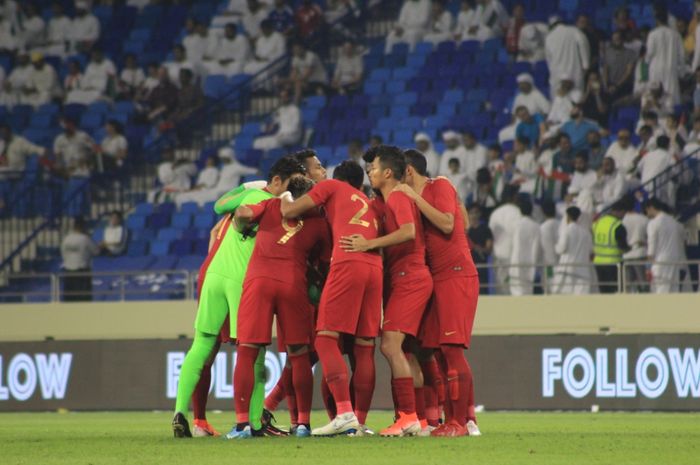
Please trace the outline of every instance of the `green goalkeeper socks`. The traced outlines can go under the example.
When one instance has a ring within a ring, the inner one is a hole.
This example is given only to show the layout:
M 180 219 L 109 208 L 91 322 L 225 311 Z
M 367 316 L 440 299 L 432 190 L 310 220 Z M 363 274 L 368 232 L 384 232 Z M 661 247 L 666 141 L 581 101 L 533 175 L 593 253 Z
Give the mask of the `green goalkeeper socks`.
M 186 356 L 180 371 L 176 402 L 175 411 L 187 416 L 189 409 L 189 404 L 193 393 L 199 381 L 202 370 L 211 353 L 216 346 L 217 336 L 196 331 L 192 345 Z
M 262 426 L 260 421 L 262 416 L 264 406 L 266 377 L 265 359 L 266 351 L 265 347 L 260 348 L 254 367 L 255 379 L 254 388 L 251 397 L 249 412 L 250 423 L 252 428 L 256 430 L 260 430 Z

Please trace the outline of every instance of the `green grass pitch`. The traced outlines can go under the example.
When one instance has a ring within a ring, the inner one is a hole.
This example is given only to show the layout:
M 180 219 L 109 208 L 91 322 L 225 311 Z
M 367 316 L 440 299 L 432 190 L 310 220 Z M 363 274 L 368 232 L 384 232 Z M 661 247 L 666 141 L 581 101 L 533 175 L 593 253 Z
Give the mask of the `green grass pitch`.
M 700 464 L 700 414 L 602 413 L 487 413 L 478 416 L 483 436 L 478 438 L 383 438 L 375 437 L 353 438 L 263 438 L 244 441 L 226 441 L 216 438 L 197 438 L 190 440 L 176 440 L 171 437 L 169 413 L 0 413 L 0 465 L 26 465 L 177 464 L 195 465 L 204 464 L 296 464 L 353 465 L 390 464 L 449 465 L 466 463 L 484 465 L 515 464 L 636 464 L 673 465 Z M 211 423 L 223 433 L 230 428 L 233 415 L 229 413 L 212 413 L 209 417 Z M 387 412 L 371 412 L 368 425 L 378 429 L 389 424 L 392 415 Z M 325 414 L 316 411 L 312 419 L 317 426 L 325 421 Z M 279 412 L 279 418 L 287 417 L 285 412 Z

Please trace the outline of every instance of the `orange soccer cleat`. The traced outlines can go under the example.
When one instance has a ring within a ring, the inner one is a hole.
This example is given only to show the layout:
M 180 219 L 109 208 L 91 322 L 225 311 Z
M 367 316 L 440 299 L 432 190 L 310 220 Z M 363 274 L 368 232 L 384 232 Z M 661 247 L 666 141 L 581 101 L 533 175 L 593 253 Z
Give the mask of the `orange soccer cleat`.
M 451 437 L 468 436 L 468 431 L 466 427 L 453 420 L 449 422 L 441 425 L 433 431 L 431 432 L 431 436 L 438 437 Z
M 420 422 L 415 413 L 410 414 L 406 414 L 402 412 L 399 412 L 399 416 L 395 423 L 380 432 L 380 436 L 387 437 L 399 437 L 418 435 L 422 430 Z
M 193 423 L 193 437 L 207 437 L 212 436 L 217 437 L 221 434 L 215 430 L 208 422 L 207 420 L 195 419 Z

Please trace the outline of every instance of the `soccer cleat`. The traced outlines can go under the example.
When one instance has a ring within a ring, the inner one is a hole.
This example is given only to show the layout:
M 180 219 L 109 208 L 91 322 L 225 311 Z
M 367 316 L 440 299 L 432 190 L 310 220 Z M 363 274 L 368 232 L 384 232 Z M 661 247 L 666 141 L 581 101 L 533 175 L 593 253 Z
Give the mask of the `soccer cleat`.
M 243 427 L 236 425 L 231 430 L 231 431 L 224 436 L 224 439 L 250 439 L 255 437 L 259 437 L 263 436 L 262 430 L 256 430 L 252 429 L 250 425 L 246 425 Z
M 189 424 L 183 413 L 177 412 L 174 417 L 172 421 L 172 427 L 175 438 L 191 438 L 192 434 L 190 430 Z
M 208 437 L 212 436 L 217 437 L 221 434 L 215 430 L 208 422 L 207 420 L 195 419 L 193 423 L 193 432 L 192 430 L 193 437 Z
M 305 425 L 301 424 L 302 425 L 297 425 L 297 427 L 294 434 L 297 438 L 304 438 L 309 437 L 311 436 L 311 432 L 309 428 Z
M 421 437 L 426 437 L 430 436 L 432 431 L 436 429 L 436 427 L 429 425 L 427 421 L 425 420 L 421 420 L 420 422 L 421 426 L 421 430 L 417 435 Z
M 440 426 L 430 433 L 432 437 L 452 437 L 467 436 L 468 432 L 466 426 L 463 426 L 456 422 L 453 420 Z
M 415 413 L 411 414 L 405 414 L 400 412 L 398 420 L 393 424 L 380 432 L 380 436 L 387 437 L 400 437 L 418 435 L 421 431 L 421 425 Z
M 282 436 L 290 436 L 291 432 L 283 430 L 273 425 L 273 421 L 276 422 L 274 415 L 268 410 L 264 408 L 261 420 L 262 428 L 262 432 L 267 436 L 273 436 L 277 437 Z
M 352 429 L 348 430 L 345 434 L 352 437 L 359 436 L 372 436 L 376 433 L 367 426 L 361 423 L 359 429 Z
M 482 435 L 478 426 L 473 420 L 469 420 L 466 425 L 466 427 L 469 436 L 473 436 L 477 437 Z
M 314 436 L 333 436 L 347 432 L 351 430 L 355 430 L 355 435 L 362 435 L 362 431 L 356 416 L 353 412 L 348 412 L 336 416 L 330 423 L 322 427 L 313 429 L 311 434 Z

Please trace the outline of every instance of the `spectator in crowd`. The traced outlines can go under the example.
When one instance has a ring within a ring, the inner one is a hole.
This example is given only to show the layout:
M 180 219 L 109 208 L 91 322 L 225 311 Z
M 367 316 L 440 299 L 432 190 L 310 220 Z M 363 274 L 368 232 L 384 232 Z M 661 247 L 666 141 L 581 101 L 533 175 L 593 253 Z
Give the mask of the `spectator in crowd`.
M 684 147 L 680 158 L 683 158 L 691 155 L 695 155 L 695 158 L 700 158 L 698 155 L 700 147 L 700 118 L 696 117 L 693 122 L 693 126 L 691 132 L 688 136 L 688 143 Z
M 243 15 L 242 21 L 243 29 L 253 43 L 261 34 L 261 23 L 268 18 L 269 12 L 267 5 L 257 0 L 247 0 L 247 7 Z
M 109 224 L 105 227 L 102 240 L 99 244 L 100 249 L 107 255 L 116 256 L 122 255 L 126 249 L 128 236 L 128 232 L 123 223 L 123 217 L 120 211 L 115 211 L 110 215 Z
M 518 191 L 517 187 L 513 186 L 506 186 L 503 190 L 501 201 L 503 203 L 493 211 L 489 220 L 489 228 L 492 232 L 494 244 L 493 253 L 493 263 L 495 267 L 496 287 L 496 293 L 501 295 L 509 294 L 508 284 L 509 272 L 509 266 L 512 256 L 514 235 L 520 219 L 521 213 L 519 208 L 515 205 L 515 201 Z
M 516 109 L 516 116 L 518 121 L 515 131 L 515 141 L 519 138 L 527 139 L 529 144 L 528 148 L 534 148 L 539 146 L 540 131 L 540 127 L 543 121 L 543 118 L 541 114 L 532 115 L 526 106 L 521 106 Z
M 96 147 L 96 151 L 100 156 L 103 171 L 106 173 L 114 173 L 124 165 L 128 154 L 128 142 L 123 133 L 123 127 L 121 123 L 115 120 L 108 120 L 105 126 L 105 130 L 106 134 L 100 145 Z
M 116 75 L 116 68 L 111 60 L 105 59 L 101 50 L 96 49 L 91 52 L 91 62 L 86 66 L 85 72 L 80 80 L 79 89 L 74 89 L 70 96 L 70 102 L 88 105 L 100 99 L 107 98 L 109 92 Z
M 317 37 L 320 35 L 325 25 L 323 12 L 319 6 L 311 0 L 302 0 L 301 5 L 298 6 L 294 13 L 294 19 L 298 37 L 308 45 Z
M 138 95 L 138 91 L 140 90 L 146 79 L 143 71 L 137 64 L 135 55 L 131 54 L 127 54 L 125 57 L 125 66 L 119 76 L 117 83 L 118 94 L 122 99 L 133 100 Z
M 224 194 L 239 185 L 242 176 L 258 174 L 258 169 L 246 166 L 237 161 L 233 149 L 229 147 L 222 147 L 218 152 L 218 157 L 221 161 L 222 165 L 216 185 L 211 188 L 206 188 L 191 192 L 179 194 L 175 197 L 175 201 L 178 205 L 190 201 L 195 201 L 201 206 L 208 202 L 215 201 Z
M 592 24 L 588 15 L 584 14 L 579 14 L 576 20 L 576 26 L 585 36 L 589 45 L 590 57 L 590 69 L 598 69 L 599 65 L 600 49 L 600 44 L 604 33 L 598 29 Z
M 586 152 L 581 151 L 576 154 L 574 160 L 574 172 L 571 178 L 570 190 L 573 192 L 578 193 L 585 191 L 592 192 L 597 180 L 597 176 L 595 171 L 589 168 L 588 161 L 588 156 Z
M 462 202 L 466 199 L 470 192 L 471 184 L 469 181 L 467 173 L 461 167 L 459 159 L 455 158 L 448 159 L 448 172 L 444 175 L 456 189 L 458 197 Z
M 583 116 L 586 118 L 596 122 L 601 127 L 607 127 L 608 122 L 611 97 L 603 87 L 599 74 L 595 71 L 589 71 L 585 91 L 581 101 Z
M 255 40 L 254 53 L 251 60 L 244 65 L 244 72 L 247 74 L 257 74 L 286 53 L 286 43 L 283 35 L 275 30 L 273 26 L 273 21 L 266 20 L 261 23 L 261 35 Z
M 292 100 L 288 90 L 284 89 L 280 93 L 280 100 L 281 106 L 274 112 L 271 122 L 264 126 L 264 135 L 254 140 L 253 147 L 262 150 L 270 150 L 281 147 L 294 145 L 299 142 L 302 136 L 303 127 L 299 108 Z
M 83 131 L 78 129 L 76 121 L 70 117 L 64 117 L 61 122 L 64 131 L 55 138 L 53 146 L 53 152 L 56 156 L 59 163 L 68 175 L 74 177 L 82 177 L 89 176 L 91 168 L 94 164 L 93 154 L 93 148 L 95 144 L 91 137 Z
M 43 55 L 39 52 L 33 52 L 31 56 L 32 60 L 32 67 L 28 75 L 27 81 L 24 84 L 20 101 L 21 103 L 31 105 L 37 107 L 44 104 L 49 103 L 59 90 L 57 74 L 53 67 L 45 62 Z
M 183 69 L 188 69 L 194 73 L 195 67 L 193 63 L 188 60 L 185 48 L 182 45 L 178 44 L 173 47 L 173 60 L 162 65 L 166 68 L 171 82 L 177 86 L 178 86 L 179 82 L 180 71 Z
M 173 122 L 177 123 L 184 120 L 203 104 L 204 97 L 200 86 L 195 84 L 193 72 L 188 69 L 182 69 L 180 72 L 180 88 L 177 95 L 177 103 L 172 118 Z
M 374 148 L 380 145 L 383 145 L 383 138 L 380 136 L 376 134 L 370 136 L 369 141 L 369 148 Z
M 603 159 L 602 165 L 597 172 L 597 180 L 594 186 L 596 203 L 598 212 L 601 212 L 617 200 L 621 198 L 626 191 L 627 184 L 624 175 L 615 167 L 615 161 L 611 158 L 607 157 Z
M 46 24 L 39 14 L 36 4 L 30 1 L 23 4 L 20 16 L 20 27 L 18 31 L 18 36 L 20 40 L 21 47 L 27 50 L 37 50 L 44 44 L 46 35 Z
M 391 52 L 395 44 L 402 43 L 407 43 L 412 51 L 416 43 L 422 39 L 429 29 L 430 21 L 430 0 L 405 0 L 400 11 L 397 23 L 387 36 L 385 50 L 387 54 Z
M 654 128 L 649 125 L 644 125 L 638 129 L 638 134 L 640 139 L 640 143 L 638 147 L 637 156 L 643 156 L 650 151 L 656 149 L 656 142 L 654 138 Z M 634 172 L 634 168 L 631 170 Z
M 342 49 L 335 67 L 331 85 L 334 90 L 340 94 L 345 94 L 355 92 L 360 86 L 362 81 L 364 69 L 364 65 L 361 54 L 357 53 L 354 43 L 347 41 L 343 45 Z
M 682 43 L 682 39 L 677 31 L 668 26 L 668 14 L 665 7 L 655 7 L 656 27 L 649 33 L 646 43 L 646 60 L 649 64 L 649 81 L 661 83 L 666 92 L 670 94 L 674 105 L 680 103 L 680 85 L 679 80 L 685 73 L 685 58 Z
M 594 262 L 600 293 L 616 293 L 618 289 L 618 266 L 621 262 L 623 254 L 630 250 L 627 240 L 627 232 L 622 222 L 625 212 L 625 206 L 620 202 L 615 202 L 609 212 L 598 219 L 593 225 L 593 244 Z
M 94 44 L 99 39 L 100 33 L 100 24 L 98 20 L 89 10 L 89 2 L 86 0 L 77 0 L 75 3 L 75 15 L 70 25 L 72 50 L 83 53 L 89 51 Z
M 539 224 L 532 217 L 533 206 L 529 195 L 521 193 L 517 197 L 517 205 L 521 214 L 515 226 L 513 236 L 510 263 L 517 266 L 511 266 L 509 273 L 510 294 L 515 296 L 530 295 L 534 293 L 535 278 L 537 269 L 534 265 L 542 261 L 542 252 L 540 244 L 540 231 Z
M 646 260 L 647 254 L 647 227 L 649 220 L 644 214 L 637 213 L 634 209 L 635 202 L 633 196 L 629 195 L 622 199 L 622 203 L 625 209 L 625 215 L 622 222 L 627 232 L 627 237 L 630 250 L 623 254 L 623 261 L 626 262 L 625 271 L 626 275 L 626 287 L 625 292 L 649 292 L 646 274 L 646 269 L 644 263 L 634 264 L 628 262 L 641 261 Z
M 650 83 L 649 80 L 649 65 L 646 60 L 646 48 L 645 46 L 640 49 L 639 56 L 635 65 L 634 72 L 634 78 L 633 91 L 632 95 L 621 99 L 616 102 L 616 105 L 620 106 L 636 104 L 640 102 L 642 96 L 648 89 Z
M 590 65 L 590 50 L 588 41 L 583 33 L 576 27 L 564 24 L 558 16 L 552 16 L 549 20 L 550 31 L 547 36 L 545 43 L 545 53 L 550 75 L 550 94 L 555 94 L 565 76 L 571 76 L 576 90 L 583 90 L 583 79 Z
M 508 24 L 508 13 L 499 0 L 476 0 L 477 5 L 475 13 L 476 23 L 470 30 L 470 35 L 475 36 L 477 40 L 484 41 L 495 38 L 502 37 Z
M 61 245 L 62 267 L 66 272 L 63 289 L 63 300 L 72 302 L 92 300 L 92 278 L 91 274 L 92 258 L 99 254 L 99 247 L 95 244 L 87 233 L 87 225 L 82 218 L 76 217 L 73 221 L 73 226 L 70 232 L 63 239 Z
M 485 294 L 489 294 L 490 289 L 488 288 L 489 276 L 489 271 L 486 266 L 480 267 L 478 265 L 486 265 L 493 250 L 493 236 L 487 224 L 482 218 L 481 206 L 474 204 L 470 204 L 468 208 L 469 223 L 468 236 L 472 257 L 477 267 L 477 271 L 479 275 L 480 288 L 480 293 Z
M 535 87 L 533 77 L 528 73 L 523 73 L 518 75 L 516 79 L 518 88 L 518 92 L 515 97 L 512 108 L 514 115 L 518 107 L 522 106 L 526 107 L 530 114 L 535 115 L 537 114 L 546 115 L 550 112 L 550 103 L 546 97 Z
M 571 112 L 575 104 L 581 101 L 582 95 L 580 91 L 574 89 L 573 81 L 569 75 L 561 75 L 559 88 L 554 98 L 548 116 L 547 114 L 546 129 L 553 131 L 557 131 L 561 125 L 569 121 Z
M 543 260 L 545 265 L 545 273 L 549 284 L 548 291 L 552 290 L 551 282 L 553 275 L 554 266 L 558 263 L 558 255 L 555 248 L 559 238 L 560 222 L 556 217 L 556 208 L 555 204 L 551 199 L 547 198 L 541 202 L 541 208 L 545 219 L 540 225 L 540 244 L 543 256 Z
M 440 163 L 439 170 L 437 174 L 444 175 L 448 174 L 450 170 L 448 165 L 450 159 L 455 158 L 460 161 L 460 166 L 463 167 L 466 165 L 467 154 L 465 148 L 462 143 L 461 136 L 458 132 L 451 130 L 447 130 L 442 135 L 445 145 L 445 149 L 440 158 Z
M 217 186 L 220 176 L 220 171 L 217 167 L 217 157 L 210 156 L 206 159 L 204 168 L 198 173 L 196 181 L 192 187 L 183 192 L 175 194 L 175 200 L 176 204 L 181 205 L 187 202 L 196 202 L 205 196 L 209 197 L 210 192 Z M 202 200 L 201 204 L 206 203 Z
M 424 41 L 429 42 L 435 45 L 441 42 L 451 40 L 454 21 L 453 17 L 450 11 L 446 9 L 444 0 L 432 0 L 431 5 L 430 21 L 427 32 L 423 38 Z
M 673 159 L 669 151 L 670 145 L 670 139 L 664 135 L 658 137 L 656 143 L 656 149 L 649 152 L 642 156 L 638 156 L 636 160 L 636 170 L 639 174 L 641 184 L 645 186 L 646 191 L 651 195 L 659 196 L 664 203 L 671 203 L 674 188 L 673 183 L 665 183 L 661 179 L 656 192 L 653 191 L 655 185 L 646 185 L 652 180 L 666 171 L 673 163 Z
M 460 11 L 457 17 L 453 36 L 456 41 L 476 40 L 476 37 L 470 33 L 473 27 L 478 27 L 476 12 L 476 8 L 472 0 L 461 0 L 460 5 Z
M 192 64 L 196 72 L 204 72 L 202 63 L 212 57 L 214 53 L 213 47 L 216 45 L 214 38 L 210 37 L 207 25 L 195 20 L 194 30 L 184 38 L 182 44 L 185 50 L 185 54 L 187 58 Z
M 53 56 L 65 57 L 70 49 L 70 43 L 72 35 L 72 22 L 70 18 L 65 15 L 63 3 L 58 1 L 54 1 L 51 6 L 52 14 L 47 27 L 47 38 L 44 52 L 46 55 Z
M 591 169 L 598 170 L 601 166 L 607 150 L 607 146 L 604 146 L 599 132 L 592 130 L 587 133 L 586 138 L 588 146 L 588 164 Z
M 570 115 L 571 119 L 560 127 L 561 132 L 569 136 L 574 149 L 576 151 L 589 149 L 588 148 L 587 136 L 590 131 L 601 131 L 600 126 L 594 121 L 584 117 L 583 107 L 579 102 L 573 106 Z
M 21 135 L 13 134 L 11 127 L 7 124 L 1 122 L 0 127 L 0 180 L 10 178 L 19 177 L 26 167 L 26 158 L 33 155 L 45 156 L 46 149 L 29 141 Z
M 613 18 L 612 25 L 612 29 L 621 32 L 623 37 L 626 41 L 636 36 L 636 25 L 634 21 L 630 16 L 629 8 L 623 6 L 616 9 Z
M 215 47 L 212 54 L 212 60 L 206 63 L 207 70 L 211 74 L 222 74 L 230 77 L 231 76 L 241 73 L 251 53 L 249 40 L 244 35 L 239 33 L 237 25 L 233 23 L 230 23 L 225 26 L 223 37 L 220 38 Z
M 531 194 L 534 192 L 538 169 L 534 153 L 530 149 L 531 141 L 525 136 L 521 136 L 515 140 L 514 144 L 515 162 L 515 169 L 514 176 L 511 183 L 518 185 L 521 193 Z
M 8 76 L 2 84 L 2 94 L 0 97 L 0 104 L 10 107 L 19 104 L 22 96 L 22 90 L 28 81 L 33 68 L 30 62 L 29 55 L 25 53 L 19 53 L 17 56 L 17 61 L 14 67 Z
M 631 142 L 631 132 L 627 129 L 619 129 L 617 140 L 611 144 L 607 151 L 605 156 L 613 159 L 615 165 L 620 172 L 626 175 L 634 168 L 634 160 L 638 154 L 637 150 Z
M 149 94 L 145 103 L 147 111 L 147 121 L 152 122 L 162 119 L 168 118 L 177 105 L 178 93 L 177 87 L 171 82 L 169 73 L 166 67 L 160 67 L 157 73 L 158 83 Z
M 624 46 L 623 36 L 621 31 L 615 31 L 612 35 L 610 43 L 605 47 L 601 65 L 602 80 L 604 89 L 610 96 L 610 103 L 615 102 L 622 98 L 629 96 L 633 91 L 635 64 L 638 56 L 631 50 Z
M 679 121 L 679 117 L 675 114 L 668 114 L 665 119 L 665 123 L 662 129 L 669 138 L 670 140 L 670 150 L 671 154 L 674 159 L 680 159 L 682 151 L 688 139 L 688 134 L 684 124 Z
M 175 151 L 171 148 L 166 148 L 161 155 L 162 160 L 157 167 L 157 178 L 160 188 L 153 190 L 148 193 L 148 201 L 152 203 L 165 202 L 176 196 L 179 193 L 187 191 L 191 186 L 191 177 L 196 174 L 196 166 L 192 163 L 186 160 L 175 160 Z
M 482 217 L 484 220 L 488 220 L 493 209 L 499 204 L 496 195 L 496 190 L 491 173 L 488 168 L 485 167 L 478 170 L 476 176 L 476 189 L 467 196 L 467 203 L 480 206 Z
M 545 42 L 548 31 L 547 24 L 540 22 L 529 22 L 524 24 L 520 32 L 518 42 L 518 51 L 516 61 L 523 62 L 537 63 L 546 59 L 545 52 Z
M 274 7 L 268 15 L 267 19 L 271 22 L 273 29 L 281 34 L 288 36 L 291 35 L 294 30 L 294 15 L 286 0 L 274 0 Z
M 313 94 L 324 94 L 328 81 L 328 77 L 327 72 L 321 60 L 317 54 L 305 48 L 300 42 L 296 42 L 292 47 L 292 58 L 290 68 L 290 73 L 287 79 L 283 81 L 283 85 L 291 85 L 294 91 L 293 99 L 297 103 L 301 101 L 302 95 Z
M 637 131 L 640 137 L 642 137 L 642 127 L 647 126 L 651 131 L 652 139 L 646 147 L 650 150 L 655 147 L 656 138 L 662 135 L 666 135 L 663 127 L 659 123 L 659 119 L 658 114 L 654 111 L 643 111 L 640 116 L 640 120 L 637 125 Z
M 70 60 L 67 65 L 67 75 L 64 77 L 63 88 L 66 94 L 64 102 L 67 103 L 73 103 L 76 98 L 74 95 L 71 95 L 72 92 L 81 90 L 83 75 L 81 71 L 80 63 L 76 60 Z
M 674 104 L 671 95 L 665 91 L 662 84 L 656 80 L 649 83 L 646 91 L 641 95 L 641 108 L 642 112 L 653 112 L 662 117 L 673 114 L 674 108 Z
M 14 55 L 20 47 L 19 41 L 14 31 L 14 26 L 10 18 L 12 17 L 6 13 L 4 14 L 0 9 L 0 52 L 9 55 Z
M 470 191 L 475 188 L 476 172 L 487 164 L 487 160 L 486 147 L 479 142 L 475 134 L 471 131 L 467 131 L 463 133 L 462 139 L 464 148 L 464 152 L 466 155 L 464 162 L 460 161 L 463 172 L 467 173 L 469 184 L 471 182 Z
M 516 3 L 513 7 L 512 14 L 507 23 L 505 31 L 505 47 L 507 52 L 513 57 L 517 57 L 518 53 L 519 39 L 522 29 L 526 22 L 525 15 L 525 9 L 522 3 Z
M 152 92 L 160 83 L 159 76 L 159 71 L 160 67 L 157 63 L 153 62 L 147 65 L 147 69 L 146 78 L 142 85 L 138 91 L 135 99 L 137 106 L 146 102 L 147 102 Z
M 574 170 L 574 160 L 576 153 L 572 145 L 570 137 L 565 133 L 559 134 L 557 150 L 553 153 L 553 168 L 568 174 L 572 174 Z
M 426 132 L 419 132 L 414 136 L 414 140 L 417 150 L 423 154 L 426 160 L 426 168 L 429 176 L 437 175 L 440 161 L 438 153 L 434 150 L 431 138 Z
M 559 294 L 575 295 L 590 294 L 592 285 L 592 270 L 589 264 L 592 253 L 592 244 L 593 240 L 588 229 L 580 224 L 581 210 L 575 206 L 566 208 L 566 223 L 555 245 L 555 251 L 559 256 L 559 264 L 555 269 L 555 274 L 553 282 L 553 292 Z
M 647 253 L 648 260 L 653 262 L 651 268 L 651 289 L 655 294 L 677 292 L 681 291 L 682 274 L 687 274 L 686 266 L 683 262 L 687 260 L 684 245 L 685 232 L 682 224 L 670 215 L 668 206 L 655 197 L 645 202 L 645 213 L 650 220 L 647 226 L 647 236 L 648 240 Z

